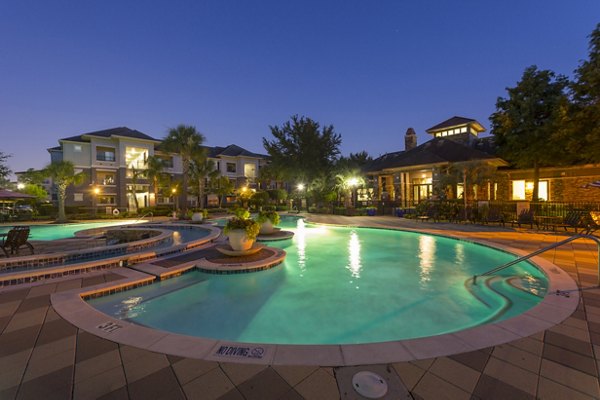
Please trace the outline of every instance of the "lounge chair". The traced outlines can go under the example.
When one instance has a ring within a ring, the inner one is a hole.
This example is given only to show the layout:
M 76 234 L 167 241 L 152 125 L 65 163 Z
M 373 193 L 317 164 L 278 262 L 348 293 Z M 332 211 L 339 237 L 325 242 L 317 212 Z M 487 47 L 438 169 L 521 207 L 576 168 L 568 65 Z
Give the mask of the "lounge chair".
M 534 211 L 529 209 L 524 209 L 526 210 L 522 210 L 516 220 L 514 220 L 510 221 L 512 226 L 514 227 L 515 223 L 520 229 L 522 224 L 529 224 L 532 230 L 533 228 L 534 223 L 538 229 L 540 227 L 539 226 L 534 216 Z
M 505 220 L 504 215 L 501 211 L 501 210 L 495 207 L 491 207 L 487 212 L 484 212 L 484 214 L 482 218 L 482 223 L 488 225 L 486 224 L 493 223 L 498 223 L 502 225 L 504 228 L 505 224 Z
M 8 232 L 2 244 L 2 248 L 7 258 L 14 254 L 19 254 L 19 249 L 23 246 L 27 246 L 30 250 L 32 255 L 34 252 L 34 248 L 32 244 L 28 241 L 30 230 L 29 226 L 20 226 L 12 229 Z
M 585 224 L 583 222 L 584 213 L 580 211 L 569 211 L 562 221 L 563 222 L 552 224 L 553 230 L 556 230 L 556 228 L 564 228 L 565 231 L 567 231 L 569 227 L 574 229 L 576 234 L 579 228 L 585 228 Z

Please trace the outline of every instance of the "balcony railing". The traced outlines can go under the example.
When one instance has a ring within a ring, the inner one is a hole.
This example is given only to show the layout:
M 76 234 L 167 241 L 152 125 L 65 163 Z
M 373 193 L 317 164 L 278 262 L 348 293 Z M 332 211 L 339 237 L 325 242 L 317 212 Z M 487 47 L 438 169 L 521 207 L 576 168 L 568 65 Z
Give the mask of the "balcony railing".
M 97 154 L 96 159 L 97 161 L 114 162 L 116 161 L 116 158 L 114 154 Z

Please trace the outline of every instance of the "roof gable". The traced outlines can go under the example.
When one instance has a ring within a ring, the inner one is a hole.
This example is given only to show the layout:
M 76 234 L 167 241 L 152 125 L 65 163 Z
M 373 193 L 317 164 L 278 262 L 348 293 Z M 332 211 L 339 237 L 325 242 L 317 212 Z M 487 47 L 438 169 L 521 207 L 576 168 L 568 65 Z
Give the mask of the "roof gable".
M 447 128 L 470 124 L 474 123 L 475 127 L 481 128 L 481 132 L 486 131 L 480 123 L 474 119 L 457 116 L 454 116 L 426 130 L 426 132 L 430 133 Z
M 125 127 L 119 127 L 110 129 L 95 131 L 86 133 L 61 139 L 59 140 L 64 141 L 89 142 L 89 137 L 97 137 L 108 138 L 116 136 L 134 139 L 146 140 L 151 141 L 158 142 L 160 141 L 150 136 L 139 131 L 135 130 Z

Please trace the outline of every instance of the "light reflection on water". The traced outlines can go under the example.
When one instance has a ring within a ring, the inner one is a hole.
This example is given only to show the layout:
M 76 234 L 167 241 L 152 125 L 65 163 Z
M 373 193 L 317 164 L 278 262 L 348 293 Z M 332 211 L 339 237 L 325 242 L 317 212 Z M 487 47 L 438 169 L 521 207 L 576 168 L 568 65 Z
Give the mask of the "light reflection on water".
M 300 270 L 300 276 L 302 277 L 304 272 L 306 269 L 306 228 L 305 223 L 303 219 L 298 219 L 297 225 L 297 229 L 295 235 L 296 242 L 297 248 L 298 262 L 298 266 Z
M 346 268 L 350 271 L 353 278 L 360 278 L 360 273 L 362 269 L 361 254 L 361 246 L 358 234 L 355 230 L 350 232 L 350 238 L 348 242 L 349 262 Z
M 117 310 L 116 314 L 117 314 L 119 318 L 134 318 L 138 316 L 142 313 L 144 307 L 140 304 L 143 302 L 144 298 L 140 296 L 133 296 L 125 299 L 119 303 L 114 306 Z
M 436 241 L 435 241 L 434 237 L 426 235 L 420 235 L 419 238 L 419 250 L 418 257 L 420 260 L 420 282 L 421 286 L 427 286 L 427 284 L 430 280 L 435 264 Z

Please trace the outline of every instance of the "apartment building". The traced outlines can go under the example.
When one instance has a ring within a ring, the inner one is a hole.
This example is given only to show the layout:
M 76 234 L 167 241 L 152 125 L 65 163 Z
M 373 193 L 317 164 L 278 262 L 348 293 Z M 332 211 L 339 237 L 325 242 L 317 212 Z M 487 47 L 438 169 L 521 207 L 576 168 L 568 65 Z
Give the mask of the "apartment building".
M 163 172 L 170 175 L 173 181 L 181 181 L 182 169 L 182 161 L 180 155 L 165 152 L 160 149 L 161 141 L 142 132 L 125 127 L 118 127 L 59 139 L 59 146 L 48 149 L 51 157 L 51 162 L 70 161 L 74 164 L 76 171 L 85 173 L 86 179 L 82 185 L 69 188 L 66 205 L 92 209 L 101 213 L 129 211 L 139 208 L 164 204 L 173 205 L 182 205 L 184 201 L 193 206 L 196 200 L 192 195 L 187 199 L 183 193 L 166 194 L 161 190 L 157 196 L 151 183 L 142 173 L 147 167 L 147 159 L 151 156 L 157 156 L 163 159 L 165 166 Z M 236 145 L 230 145 L 226 147 L 206 147 L 208 157 L 214 161 L 220 173 L 233 181 L 235 187 L 247 186 L 254 187 L 260 167 L 267 164 L 267 156 L 250 152 Z

